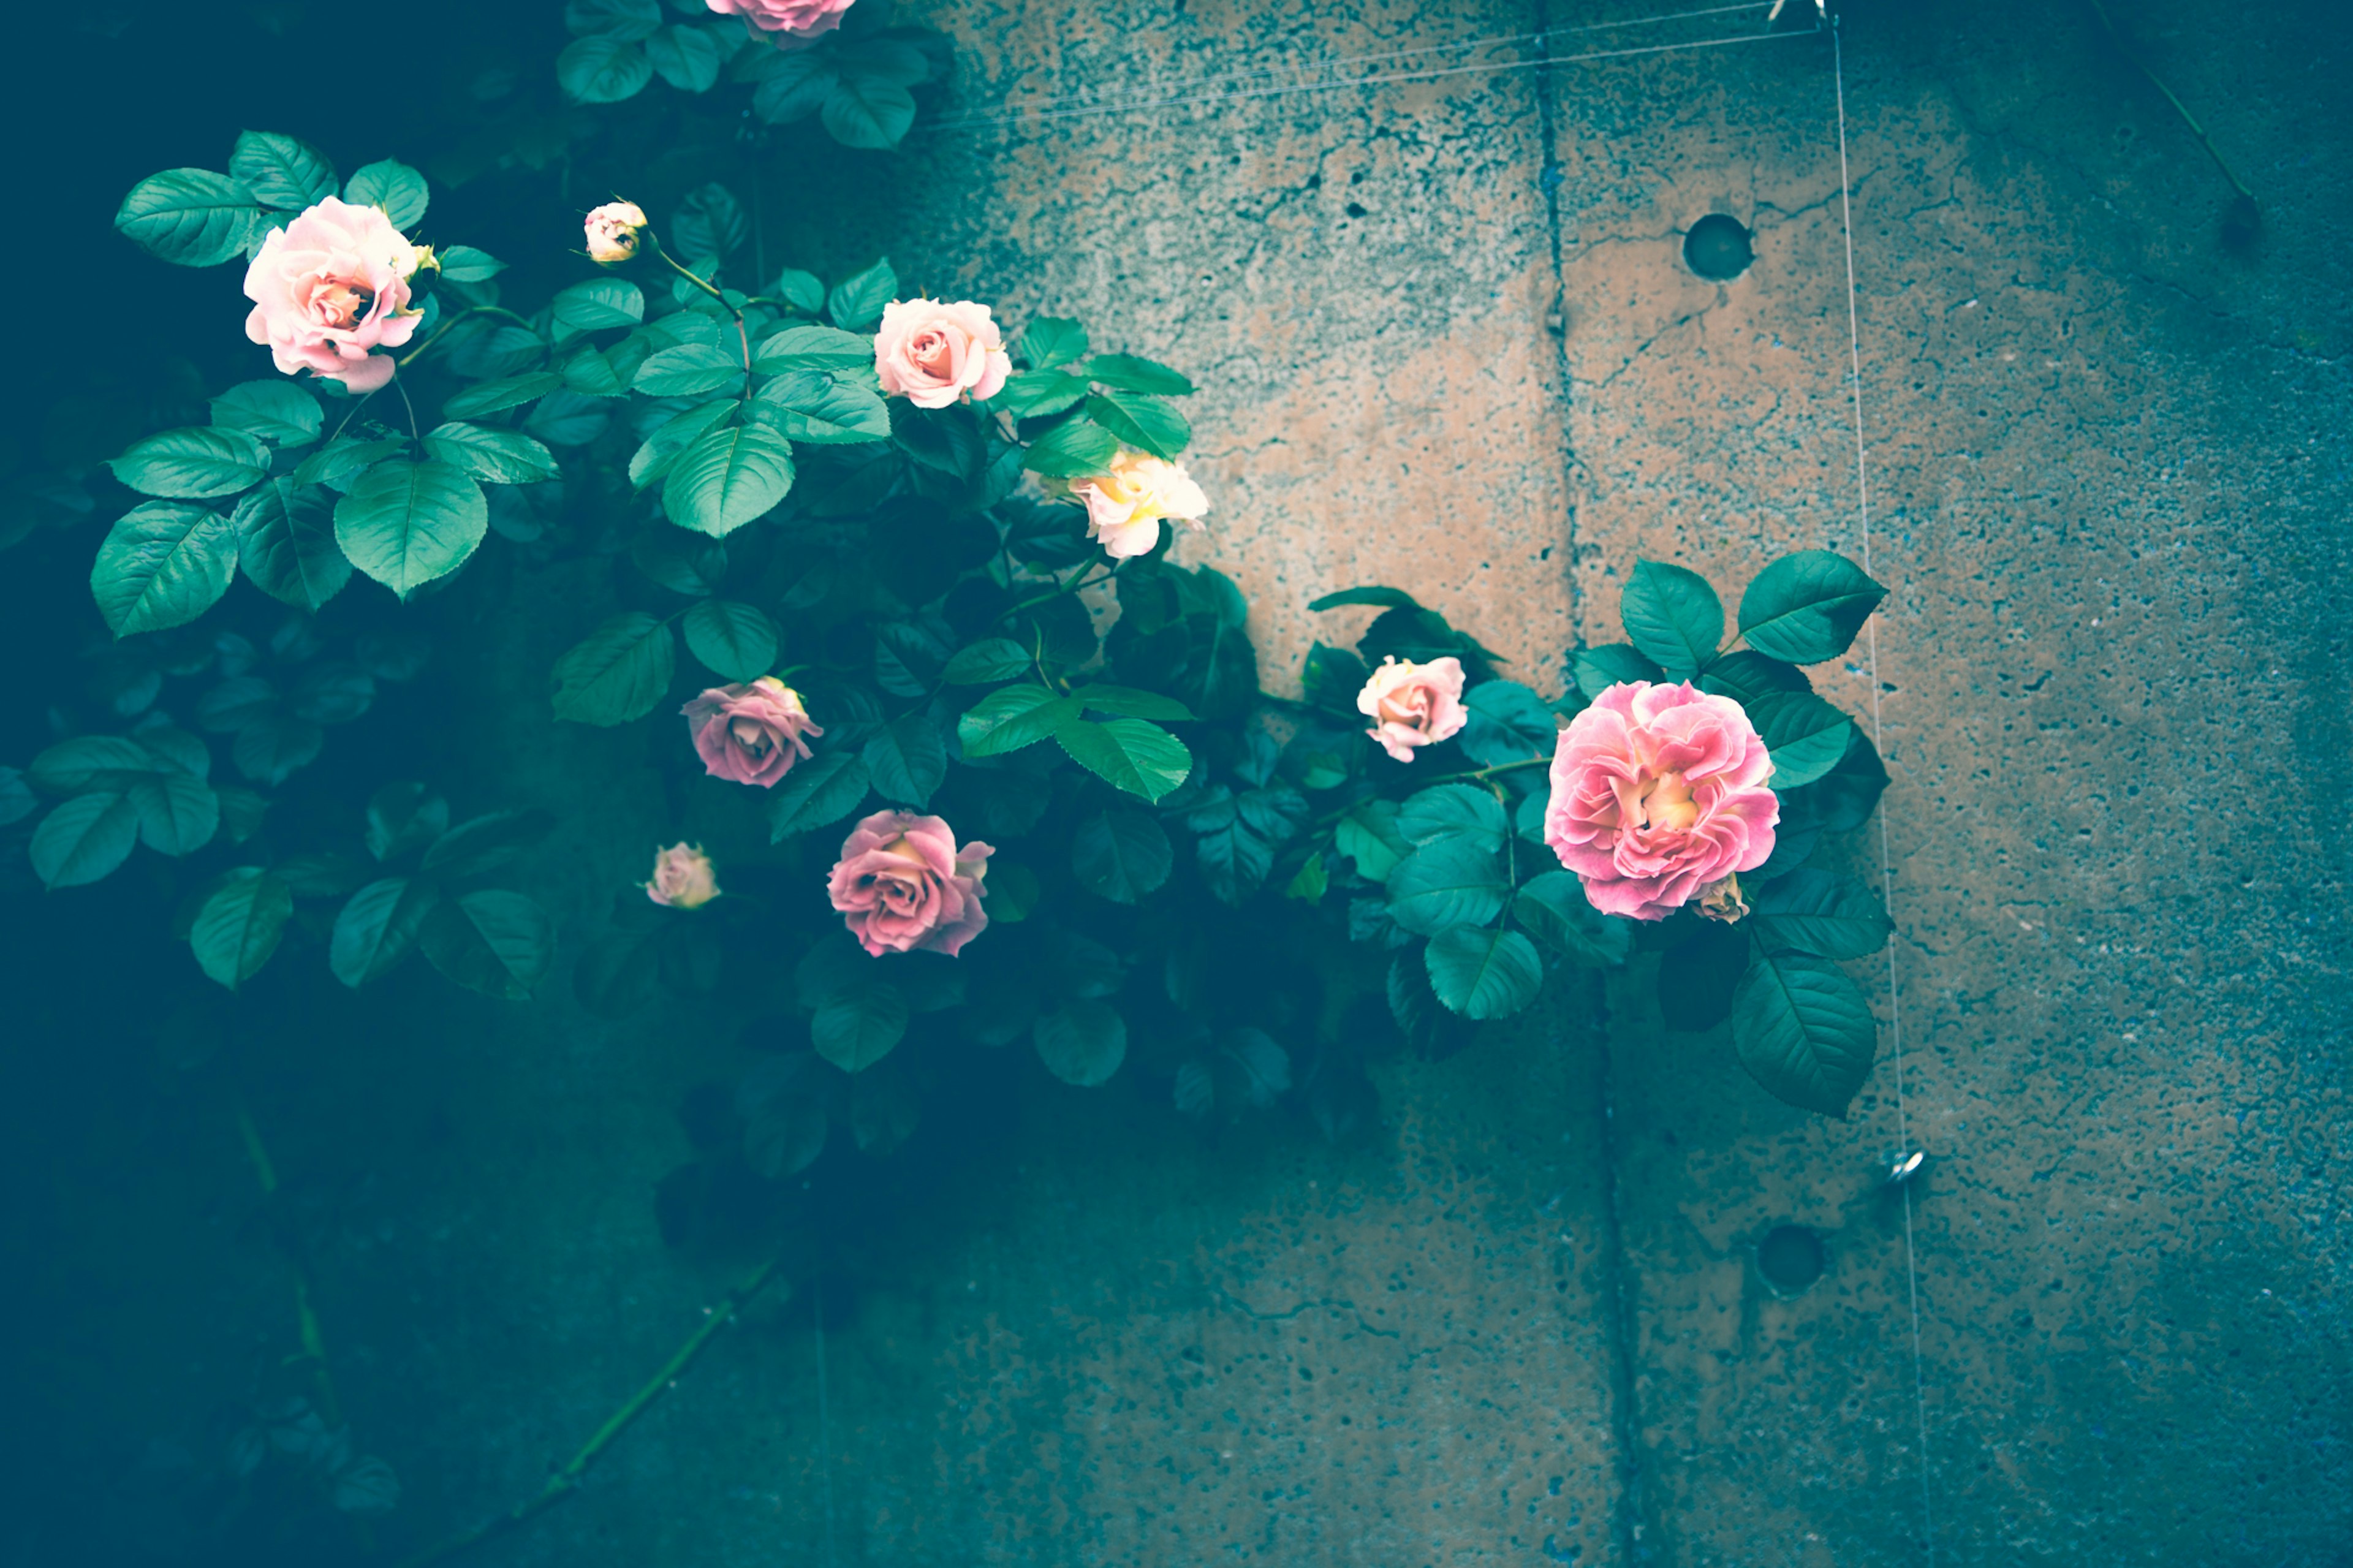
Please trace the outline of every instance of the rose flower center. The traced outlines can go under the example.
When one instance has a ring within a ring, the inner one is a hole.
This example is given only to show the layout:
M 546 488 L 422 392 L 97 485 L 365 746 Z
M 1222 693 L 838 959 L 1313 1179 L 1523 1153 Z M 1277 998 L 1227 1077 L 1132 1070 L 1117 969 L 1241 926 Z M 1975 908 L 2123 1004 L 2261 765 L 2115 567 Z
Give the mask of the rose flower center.
M 341 330 L 348 330 L 356 326 L 373 306 L 375 297 L 373 291 L 364 287 L 337 281 L 323 287 L 316 297 L 316 302 L 328 326 Z
M 1669 772 L 1651 781 L 1640 797 L 1641 826 L 1646 829 L 1681 831 L 1689 829 L 1697 820 L 1700 814 L 1693 797 L 1691 786 L 1681 773 Z
M 756 759 L 765 755 L 771 744 L 769 734 L 764 726 L 753 720 L 739 718 L 731 721 L 730 733 L 736 743 Z
M 919 333 L 910 343 L 910 353 L 915 363 L 927 374 L 936 376 L 945 376 L 952 371 L 954 356 L 952 347 L 945 334 L 935 329 Z

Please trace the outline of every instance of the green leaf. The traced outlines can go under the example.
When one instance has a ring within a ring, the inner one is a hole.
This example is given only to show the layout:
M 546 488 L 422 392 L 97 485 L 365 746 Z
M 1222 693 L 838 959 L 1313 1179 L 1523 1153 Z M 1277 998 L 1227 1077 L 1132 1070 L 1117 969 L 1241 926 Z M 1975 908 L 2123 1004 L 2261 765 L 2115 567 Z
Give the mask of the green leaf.
M 139 813 L 141 837 L 149 847 L 164 855 L 179 858 L 211 843 L 220 826 L 220 802 L 213 788 L 201 779 L 179 771 L 165 771 L 137 781 L 131 785 L 128 797 Z
M 1165 395 L 1187 395 L 1195 390 L 1194 384 L 1183 374 L 1167 366 L 1148 359 L 1119 353 L 1098 354 L 1085 365 L 1085 374 L 1094 383 L 1122 391 Z
M 1631 952 L 1634 921 L 1605 915 L 1593 908 L 1577 877 L 1564 869 L 1540 873 L 1521 887 L 1512 904 L 1512 918 L 1576 963 L 1586 967 L 1616 967 L 1624 963 Z
M 1402 590 L 1383 586 L 1358 586 L 1324 595 L 1310 602 L 1308 607 L 1311 612 L 1321 612 L 1345 606 L 1370 606 L 1388 608 L 1419 609 L 1418 601 Z
M 1359 876 L 1376 883 L 1385 883 L 1397 864 L 1413 850 L 1398 826 L 1398 810 L 1395 802 L 1375 799 L 1358 802 L 1335 825 L 1334 851 L 1353 860 Z
M 823 281 L 812 274 L 787 267 L 781 270 L 770 293 L 785 301 L 798 312 L 813 316 L 822 311 L 827 298 Z
M 596 278 L 568 287 L 555 295 L 551 307 L 552 320 L 556 326 L 575 334 L 636 325 L 644 319 L 644 296 L 638 286 L 620 278 Z
M 483 481 L 504 484 L 530 484 L 557 478 L 559 470 L 555 458 L 543 445 L 520 431 L 451 421 L 437 427 L 423 437 L 427 455 Z
M 322 409 L 315 397 L 288 380 L 247 382 L 210 399 L 211 416 L 214 426 L 237 429 L 281 447 L 302 446 L 317 438 L 322 429 Z
M 28 847 L 34 871 L 49 889 L 96 882 L 121 865 L 138 838 L 139 811 L 127 795 L 110 793 L 79 795 L 55 807 L 35 830 Z
M 716 83 L 723 61 L 721 47 L 713 34 L 702 27 L 674 23 L 646 37 L 642 45 L 652 68 L 675 89 L 691 93 L 705 92 Z
M 1333 712 L 1354 716 L 1358 713 L 1357 698 L 1369 679 L 1369 671 L 1363 660 L 1352 652 L 1318 642 L 1313 644 L 1303 666 L 1303 689 L 1306 701 Z
M 553 963 L 555 942 L 553 923 L 539 904 L 520 893 L 499 889 L 467 893 L 440 902 L 420 924 L 419 942 L 428 960 L 449 980 L 483 994 L 515 1001 L 526 1000 Z
M 204 902 L 192 923 L 189 939 L 195 957 L 205 975 L 234 993 L 259 973 L 274 952 L 294 908 L 292 894 L 284 882 L 256 867 L 239 867 L 228 873 L 228 879 Z
M 439 889 L 430 881 L 396 877 L 373 881 L 353 893 L 337 914 L 330 940 L 330 969 L 343 984 L 353 988 L 383 975 L 406 956 L 426 920 L 440 900 Z
M 1840 1119 L 1868 1076 L 1876 1049 L 1876 1025 L 1866 996 L 1844 973 L 1824 959 L 1792 953 L 1767 953 L 1757 956 L 1740 979 L 1732 1002 L 1733 1040 L 1742 1064 L 1764 1089 L 1787 1103 Z
M 1017 420 L 1048 416 L 1071 407 L 1089 397 L 1089 385 L 1083 377 L 1058 371 L 1029 371 L 1012 374 L 987 406 L 1011 414 Z
M 248 779 L 274 786 L 282 783 L 291 773 L 317 759 L 323 745 L 323 731 L 315 723 L 301 721 L 274 710 L 249 721 L 237 730 L 232 753 L 240 772 Z
M 1889 780 L 1874 744 L 1858 728 L 1847 752 L 1835 767 L 1805 789 L 1803 797 L 1825 831 L 1848 832 L 1866 822 Z M 1785 797 L 1785 809 L 1793 804 Z
M 881 78 L 844 73 L 824 101 L 819 113 L 822 125 L 836 141 L 849 148 L 887 149 L 897 146 L 913 122 L 916 104 L 906 87 Z
M 346 492 L 360 475 L 383 458 L 406 451 L 407 444 L 404 438 L 391 437 L 364 440 L 346 437 L 335 438 L 303 460 L 290 475 L 297 486 L 326 485 Z
M 752 56 L 763 72 L 753 92 L 752 108 L 755 115 L 772 125 L 794 121 L 819 110 L 839 86 L 840 76 L 829 50 L 812 49 L 790 52 L 762 50 Z
M 472 876 L 502 865 L 544 837 L 554 826 L 554 818 L 544 811 L 529 809 L 498 811 L 478 816 L 446 830 L 432 841 L 421 862 L 426 872 L 454 878 Z
M 1087 331 L 1078 321 L 1043 316 L 1029 322 L 1018 342 L 1018 350 L 1032 370 L 1040 371 L 1076 362 L 1085 356 L 1090 346 Z
M 507 264 L 487 252 L 471 246 L 453 245 L 437 252 L 440 277 L 451 282 L 470 283 L 487 282 L 505 269 Z
M 946 664 L 943 679 L 950 684 L 965 685 L 991 684 L 1018 679 L 1029 670 L 1032 662 L 1029 651 L 1009 638 L 995 637 L 975 643 L 958 651 Z
M 746 374 L 739 356 L 713 345 L 689 343 L 661 350 L 648 358 L 637 372 L 632 384 L 637 391 L 653 397 L 701 397 L 719 392 L 742 389 Z
M 376 206 L 383 210 L 395 227 L 406 232 L 422 220 L 428 206 L 428 188 L 425 176 L 416 169 L 391 158 L 363 166 L 353 173 L 344 186 L 343 200 L 353 205 Z
M 90 576 L 92 595 L 108 626 L 118 637 L 184 625 L 202 615 L 225 595 L 237 563 L 238 531 L 232 519 L 203 508 L 159 501 L 141 505 L 116 521 L 98 552 Z
M 1799 787 L 1827 774 L 1845 756 L 1855 731 L 1852 721 L 1830 702 L 1810 692 L 1770 692 L 1744 706 L 1764 742 L 1774 769 L 1768 783 L 1778 791 Z
M 1449 839 L 1460 839 L 1485 850 L 1500 849 L 1509 836 L 1509 825 L 1501 804 L 1490 790 L 1459 783 L 1433 786 L 1419 792 L 1403 802 L 1398 814 L 1398 831 L 1408 842 L 1418 847 Z
M 1769 564 L 1751 584 L 1740 601 L 1740 633 L 1756 651 L 1791 664 L 1816 664 L 1841 655 L 1887 591 L 1853 563 L 1832 551 L 1811 550 L 1794 552 Z
M 1607 645 L 1598 647 L 1577 650 L 1570 658 L 1569 674 L 1577 689 L 1588 699 L 1598 698 L 1602 692 L 1618 684 L 1639 681 L 1662 681 L 1665 673 L 1649 658 L 1629 645 Z
M 564 14 L 567 29 L 577 37 L 607 37 L 629 41 L 644 39 L 655 34 L 662 26 L 662 13 L 659 0 L 567 0 Z
M 866 744 L 862 754 L 872 787 L 886 801 L 924 808 L 944 780 L 947 763 L 944 746 L 936 729 L 921 711 L 905 715 L 879 729 Z
M 1862 882 L 1818 869 L 1802 868 L 1755 889 L 1750 900 L 1757 926 L 1767 943 L 1831 959 L 1859 959 L 1882 950 L 1892 932 L 1892 924 L 1878 897 Z
M 790 371 L 849 371 L 871 370 L 875 362 L 874 340 L 870 336 L 819 325 L 805 324 L 786 329 L 764 340 L 754 354 L 754 368 L 763 374 L 776 374 Z
M 364 843 L 371 856 L 380 863 L 435 842 L 449 826 L 448 800 L 417 782 L 398 782 L 383 786 L 368 800 L 365 815 Z
M 1101 683 L 1081 687 L 1070 692 L 1070 699 L 1088 710 L 1124 717 L 1166 721 L 1187 721 L 1197 717 L 1183 702 L 1160 694 L 1127 687 Z
M 845 75 L 880 79 L 910 88 L 923 83 L 933 75 L 933 66 L 924 50 L 903 36 L 874 35 L 854 37 L 845 34 L 836 51 Z
M 208 268 L 242 254 L 263 226 L 264 215 L 254 192 L 240 180 L 208 170 L 183 168 L 165 171 L 141 181 L 125 197 L 114 219 L 116 229 L 161 259 L 178 265 Z
M 812 1041 L 818 1055 L 846 1072 L 860 1072 L 886 1057 L 905 1035 L 911 1011 L 902 992 L 887 983 L 876 981 L 837 992 L 818 1005 L 811 1020 Z
M 840 821 L 865 799 L 871 783 L 866 761 L 855 753 L 834 752 L 818 754 L 797 764 L 774 787 L 770 798 L 771 842 L 780 842 L 786 837 Z
M 1530 689 L 1514 681 L 1490 680 L 1472 688 L 1463 700 L 1468 717 L 1460 739 L 1464 752 L 1480 764 L 1490 766 L 1552 755 L 1558 742 L 1558 728 L 1552 710 Z
M 212 499 L 236 493 L 256 483 L 267 473 L 271 460 L 268 447 L 254 436 L 239 428 L 190 427 L 163 432 L 138 442 L 108 464 L 117 479 L 129 488 L 149 495 L 179 499 Z
M 761 388 L 751 411 L 756 416 L 772 418 L 790 439 L 811 444 L 851 444 L 888 439 L 892 432 L 888 406 L 878 394 L 847 376 L 820 371 L 797 371 L 781 374 Z
M 485 382 L 461 391 L 445 401 L 442 412 L 450 418 L 475 418 L 512 409 L 564 388 L 564 376 L 549 371 L 533 371 Z
M 556 719 L 609 727 L 632 721 L 651 711 L 667 694 L 674 674 L 675 647 L 668 624 L 646 612 L 629 611 L 608 618 L 588 637 L 566 652 L 554 667 L 554 707 Z
M 28 773 L 30 783 L 43 793 L 58 795 L 78 795 L 91 789 L 121 794 L 134 779 L 157 772 L 164 763 L 153 751 L 129 737 L 88 735 L 73 737 L 55 743 L 34 757 Z
M 334 508 L 334 531 L 337 543 L 354 565 L 406 600 L 417 587 L 456 570 L 470 556 L 487 534 L 488 503 L 477 481 L 446 462 L 390 459 L 366 471 Z
M 1182 784 L 1191 771 L 1192 754 L 1179 740 L 1156 725 L 1140 720 L 1122 718 L 1101 722 L 1068 718 L 1055 727 L 1054 737 L 1074 761 L 1121 790 L 1155 802 Z
M 1284 889 L 1286 897 L 1299 899 L 1313 904 L 1320 901 L 1328 889 L 1329 877 L 1323 851 L 1309 854 Z
M 1126 1053 L 1127 1039 L 1124 1020 L 1109 1004 L 1097 1000 L 1081 1000 L 1066 1004 L 1057 1011 L 1039 1017 L 1033 1026 L 1033 1039 L 1039 1058 L 1056 1079 L 1079 1087 L 1096 1087 L 1105 1082 L 1116 1072 Z
M 1126 444 L 1169 461 L 1180 457 L 1190 438 L 1190 425 L 1174 406 L 1148 394 L 1113 392 L 1091 395 L 1087 401 L 1088 417 Z
M 1492 929 L 1450 929 L 1435 935 L 1425 949 L 1424 961 L 1434 993 L 1444 1006 L 1475 1021 L 1493 1020 L 1520 1013 L 1535 998 L 1542 983 L 1542 963 L 1535 948 L 1525 934 L 1499 927 Z
M 757 426 L 712 429 L 678 456 L 664 480 L 663 508 L 674 523 L 720 538 L 767 513 L 786 498 L 795 479 L 791 447 L 783 436 Z
M 749 682 L 765 674 L 776 660 L 779 633 L 771 619 L 756 607 L 735 601 L 710 599 L 695 605 L 684 617 L 683 629 L 688 649 L 706 667 L 732 681 Z
M 1387 888 L 1390 914 L 1399 926 L 1416 934 L 1433 935 L 1451 928 L 1486 926 L 1500 915 L 1512 891 L 1503 856 L 1497 850 L 1461 837 L 1449 837 L 1427 844 L 1398 863 L 1388 877 Z
M 717 425 L 728 418 L 737 408 L 735 400 L 722 398 L 682 412 L 658 427 L 632 456 L 628 471 L 633 486 L 640 489 L 666 477 L 678 456 Z
M 1008 686 L 985 697 L 959 719 L 958 736 L 966 757 L 996 755 L 1018 750 L 1052 735 L 1061 723 L 1080 718 L 1079 705 L 1041 686 Z
M 1165 829 L 1149 816 L 1130 808 L 1114 808 L 1083 819 L 1072 837 L 1072 871 L 1082 885 L 1111 901 L 1132 905 L 1166 883 L 1173 867 L 1174 853 Z
M 1711 661 L 1697 681 L 1701 689 L 1714 695 L 1728 696 L 1746 706 L 1751 700 L 1773 691 L 1807 691 L 1812 688 L 1803 671 L 1791 665 L 1746 648 L 1720 655 Z
M 558 54 L 555 73 L 560 89 L 573 101 L 591 104 L 618 102 L 637 95 L 650 82 L 654 67 L 645 52 L 637 43 L 620 38 L 602 36 L 578 38 Z
M 243 184 L 259 202 L 276 208 L 297 212 L 337 193 L 337 178 L 332 163 L 319 152 L 293 137 L 280 133 L 246 131 L 239 133 L 229 161 L 229 175 Z
M 1659 665 L 1670 680 L 1688 680 L 1714 658 L 1723 635 L 1724 611 L 1713 588 L 1700 574 L 1682 567 L 1659 562 L 1640 561 L 1621 596 L 1621 617 L 1634 647 Z
M 900 280 L 886 258 L 834 285 L 827 296 L 827 312 L 838 328 L 858 331 L 870 331 L 878 323 L 885 306 L 896 300 Z
M 1105 473 L 1118 454 L 1118 437 L 1083 416 L 1072 416 L 1050 427 L 1031 443 L 1022 462 L 1025 468 L 1047 477 L 1077 478 Z

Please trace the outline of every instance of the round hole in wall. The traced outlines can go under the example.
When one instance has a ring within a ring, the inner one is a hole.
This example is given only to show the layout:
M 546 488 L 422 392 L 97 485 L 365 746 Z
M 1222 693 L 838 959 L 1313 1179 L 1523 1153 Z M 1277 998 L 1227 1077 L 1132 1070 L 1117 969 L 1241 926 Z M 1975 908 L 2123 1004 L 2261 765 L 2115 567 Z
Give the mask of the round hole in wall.
M 1793 1295 L 1804 1291 L 1817 1282 L 1826 1268 L 1827 1255 L 1821 1240 L 1811 1231 L 1802 1226 L 1785 1225 L 1773 1227 L 1759 1243 L 1757 1257 L 1759 1272 L 1778 1292 Z
M 1756 258 L 1749 230 L 1736 219 L 1724 214 L 1712 214 L 1699 219 L 1685 235 L 1682 252 L 1688 267 L 1700 277 L 1719 282 L 1739 278 Z

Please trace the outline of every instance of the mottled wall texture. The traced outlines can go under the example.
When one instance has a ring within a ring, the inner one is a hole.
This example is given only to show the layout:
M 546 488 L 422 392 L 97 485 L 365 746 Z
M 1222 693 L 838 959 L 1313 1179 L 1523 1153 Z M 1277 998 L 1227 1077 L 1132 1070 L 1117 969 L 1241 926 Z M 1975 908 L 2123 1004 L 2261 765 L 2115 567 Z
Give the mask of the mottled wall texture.
M 925 289 L 1086 318 L 1104 341 L 1187 368 L 1211 528 L 1184 549 L 1240 578 L 1277 681 L 1319 629 L 1309 598 L 1363 581 L 1409 584 L 1555 691 L 1572 640 L 1611 641 L 1620 584 L 1641 556 L 1683 562 L 1734 586 L 1793 546 L 1862 551 L 1892 590 L 1874 640 L 1817 683 L 1883 723 L 1893 961 L 1866 968 L 1884 1026 L 1879 1070 L 1846 1122 L 1803 1117 L 1751 1088 L 1721 1038 L 1666 1034 L 1639 970 L 1452 1060 L 1388 1068 L 1382 1126 L 1338 1147 L 1290 1122 L 1207 1141 L 1155 1106 L 1038 1083 L 955 1184 L 890 1188 L 821 1239 L 860 1263 L 765 1302 L 617 1447 L 581 1497 L 480 1559 L 510 1565 L 1484 1564 L 2340 1563 L 2353 1549 L 2353 1341 L 2347 1242 L 2348 500 L 2353 500 L 2353 50 L 2335 7 L 2115 6 L 2264 198 L 2261 235 L 2226 246 L 2221 177 L 2084 9 L 1857 0 L 1842 30 L 1869 527 L 1859 501 L 1836 77 L 1829 35 L 1762 36 L 1763 8 L 1622 28 L 1556 0 L 934 0 L 908 7 L 957 39 L 955 123 L 854 173 L 772 168 L 763 195 L 786 226 L 889 249 Z M 664 1253 L 647 1194 L 686 1151 L 670 1108 L 735 1059 L 688 1017 L 596 1024 L 561 994 L 524 1017 L 483 1004 L 427 1036 L 320 989 L 323 1018 L 420 1063 L 380 1110 L 410 1163 L 385 1171 L 398 1231 L 336 1258 L 329 1304 L 419 1517 L 468 1521 L 527 1492 L 714 1296 L 731 1267 Z M 576 634 L 584 576 L 472 649 L 491 684 L 470 724 L 504 762 L 503 795 L 563 809 L 569 850 L 547 895 L 579 937 L 677 815 L 631 735 L 551 729 L 535 674 Z M 1684 268 L 1682 235 L 1712 212 L 1754 229 L 1756 264 L 1726 284 Z M 1827 1270 L 1801 1295 L 1767 1288 L 1755 1248 L 1780 1223 L 1823 1237 Z M 1875 1178 L 1908 1145 L 1929 1152 L 1908 1204 Z M 1183 100 L 1098 113 L 1103 90 Z M 1420 79 L 1334 88 L 1345 69 Z

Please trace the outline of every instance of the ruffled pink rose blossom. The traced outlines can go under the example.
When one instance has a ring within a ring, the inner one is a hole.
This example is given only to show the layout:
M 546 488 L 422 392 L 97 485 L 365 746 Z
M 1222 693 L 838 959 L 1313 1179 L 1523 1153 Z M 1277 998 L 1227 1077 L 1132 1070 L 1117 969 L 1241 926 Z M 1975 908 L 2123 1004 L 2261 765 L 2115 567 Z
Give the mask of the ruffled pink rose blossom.
M 1721 882 L 1763 864 L 1772 853 L 1779 805 L 1767 784 L 1773 769 L 1767 749 L 1737 701 L 1702 692 L 1687 682 L 1670 685 L 1639 681 L 1609 687 L 1562 731 L 1552 765 L 1544 837 L 1567 868 L 1579 876 L 1589 901 L 1601 912 L 1646 920 L 1660 920 L 1696 897 L 1715 898 L 1724 914 Z
M 1010 374 L 1010 362 L 988 307 L 967 301 L 946 302 L 921 299 L 892 302 L 885 307 L 876 339 L 876 370 L 883 393 L 904 396 L 919 407 L 936 409 L 952 405 L 967 393 L 979 401 L 994 396 Z
M 919 950 L 955 955 L 989 923 L 982 906 L 986 861 L 994 850 L 985 843 L 969 842 L 959 847 L 948 825 L 939 817 L 888 810 L 863 818 L 852 830 L 828 879 L 831 905 L 844 914 L 847 928 L 871 955 Z
M 1411 763 L 1417 748 L 1446 741 L 1461 730 L 1468 717 L 1461 700 L 1466 675 L 1458 658 L 1451 656 L 1419 664 L 1388 656 L 1373 673 L 1358 697 L 1358 710 L 1377 722 L 1367 732 L 1396 762 Z
M 1108 557 L 1120 558 L 1147 554 L 1158 542 L 1163 520 L 1183 521 L 1198 531 L 1209 506 L 1204 494 L 1181 466 L 1139 452 L 1122 450 L 1113 459 L 1110 473 L 1081 479 L 1071 484 L 1070 492 L 1087 507 L 1090 537 L 1098 541 Z
M 710 774 L 743 784 L 774 787 L 797 762 L 812 755 L 805 737 L 823 735 L 823 730 L 812 723 L 797 692 L 773 677 L 764 677 L 754 682 L 708 689 L 683 707 L 697 752 Z
M 743 16 L 755 37 L 764 32 L 780 47 L 793 48 L 837 28 L 855 0 L 706 0 L 711 12 Z
M 246 325 L 249 340 L 270 348 L 277 369 L 290 374 L 307 369 L 360 393 L 381 388 L 394 374 L 394 359 L 370 351 L 397 347 L 407 342 L 422 312 L 410 309 L 410 278 L 420 268 L 420 251 L 398 232 L 380 207 L 353 205 L 328 196 L 265 237 L 247 273 L 243 291 L 256 302 Z
M 643 885 L 650 900 L 659 905 L 691 910 L 703 906 L 720 895 L 712 861 L 699 845 L 681 843 L 659 850 L 652 879 Z
M 597 206 L 586 215 L 584 225 L 586 251 L 591 260 L 602 266 L 613 266 L 628 260 L 636 255 L 649 222 L 642 209 L 630 202 L 617 201 Z

